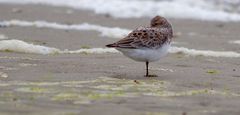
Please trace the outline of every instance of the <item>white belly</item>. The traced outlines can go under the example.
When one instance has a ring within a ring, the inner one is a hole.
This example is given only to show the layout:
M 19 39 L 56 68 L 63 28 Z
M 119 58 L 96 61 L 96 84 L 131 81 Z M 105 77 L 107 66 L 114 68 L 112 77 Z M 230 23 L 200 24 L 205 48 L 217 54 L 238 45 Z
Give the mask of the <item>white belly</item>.
M 163 46 L 157 49 L 131 49 L 121 48 L 117 48 L 117 50 L 121 51 L 124 55 L 136 61 L 140 61 L 147 62 L 145 61 L 151 62 L 156 61 L 163 57 L 167 54 L 169 47 L 170 49 L 170 44 L 166 43 L 167 44 L 161 45 Z

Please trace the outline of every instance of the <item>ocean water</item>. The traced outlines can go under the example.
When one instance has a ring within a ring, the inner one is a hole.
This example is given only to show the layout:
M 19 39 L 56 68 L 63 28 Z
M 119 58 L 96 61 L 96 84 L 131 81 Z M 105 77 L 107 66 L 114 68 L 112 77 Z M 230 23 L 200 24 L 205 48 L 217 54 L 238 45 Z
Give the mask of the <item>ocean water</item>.
M 240 0 L 0 0 L 0 4 L 29 4 L 38 5 L 38 4 L 51 6 L 54 7 L 60 7 L 64 6 L 80 10 L 91 10 L 98 14 L 108 14 L 116 18 L 130 18 L 151 17 L 155 15 L 161 15 L 165 16 L 169 18 L 184 19 L 190 19 L 212 21 L 240 21 Z M 86 31 L 95 31 L 99 32 L 99 36 L 102 36 L 112 38 L 122 38 L 127 35 L 131 31 L 128 29 L 116 27 L 107 27 L 99 25 L 87 23 L 77 24 L 68 25 L 55 22 L 39 21 L 40 19 L 35 21 L 31 21 L 12 19 L 14 20 L 0 20 L 0 26 L 9 27 L 7 26 L 30 27 L 40 28 L 59 29 L 67 30 Z M 58 53 L 62 54 L 77 53 L 118 53 L 118 51 L 114 49 L 110 48 L 97 48 L 83 49 L 69 50 L 68 48 L 64 49 L 55 48 L 50 46 L 37 45 L 23 41 L 12 38 L 8 38 L 5 34 L 0 33 L 0 51 L 7 51 L 24 53 L 45 54 L 54 54 Z M 240 57 L 240 53 L 232 51 L 223 51 L 201 50 L 193 49 L 182 47 L 176 47 L 174 46 L 170 48 L 169 53 L 182 53 L 186 55 L 192 56 L 196 56 L 225 57 L 238 58 Z M 239 45 L 239 40 L 234 41 L 230 41 L 229 43 Z
M 209 21 L 240 21 L 240 0 L 0 0 L 0 3 L 17 4 L 39 4 L 52 6 L 57 7 L 61 7 L 61 6 L 84 10 L 91 10 L 98 14 L 107 14 L 113 17 L 118 18 L 133 18 L 148 17 L 152 17 L 156 15 L 161 15 L 169 18 L 184 19 L 206 20 Z

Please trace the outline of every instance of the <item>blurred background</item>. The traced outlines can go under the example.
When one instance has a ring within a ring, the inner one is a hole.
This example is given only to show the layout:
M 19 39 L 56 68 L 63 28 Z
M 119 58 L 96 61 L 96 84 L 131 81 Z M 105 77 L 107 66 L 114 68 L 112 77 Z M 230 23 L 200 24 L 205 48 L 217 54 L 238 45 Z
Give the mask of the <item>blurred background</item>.
M 94 0 L 96 1 L 90 0 L 57 0 L 59 1 L 51 0 L 0 0 L 0 3 L 15 4 L 32 4 L 45 5 L 59 7 L 67 7 L 75 9 L 85 10 L 89 10 L 93 11 L 97 14 L 104 14 L 118 18 L 125 18 L 144 17 L 148 17 L 146 16 L 152 17 L 156 15 L 162 15 L 171 18 L 196 19 L 200 20 L 233 21 L 240 21 L 239 15 L 240 9 L 240 0 L 196 0 L 198 1 L 192 0 Z

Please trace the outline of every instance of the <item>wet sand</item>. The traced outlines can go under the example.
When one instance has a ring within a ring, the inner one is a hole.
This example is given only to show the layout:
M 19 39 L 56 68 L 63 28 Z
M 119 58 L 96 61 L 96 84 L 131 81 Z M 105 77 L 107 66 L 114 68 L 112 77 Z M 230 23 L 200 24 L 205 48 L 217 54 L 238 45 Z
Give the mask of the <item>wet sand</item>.
M 9 52 L 0 52 L 0 115 L 40 115 L 44 114 L 59 115 L 92 115 L 96 114 L 103 115 L 121 115 L 125 114 L 148 115 L 181 115 L 185 113 L 189 115 L 227 115 L 239 115 L 240 97 L 240 63 L 239 58 L 219 58 L 200 56 L 193 57 L 180 54 L 170 54 L 158 62 L 150 63 L 150 73 L 158 75 L 158 77 L 150 78 L 144 77 L 145 71 L 145 67 L 144 63 L 136 62 L 127 58 L 119 53 L 113 54 L 109 53 L 103 54 L 68 54 L 46 55 L 29 54 Z M 6 5 L 0 4 L 0 20 L 8 20 L 15 19 L 31 21 L 40 20 L 69 24 L 88 23 L 111 27 L 118 27 L 132 29 L 141 26 L 148 25 L 150 18 L 132 19 L 115 19 L 106 15 L 97 15 L 90 11 L 82 11 L 65 8 L 56 8 L 44 6 L 24 5 Z M 240 52 L 240 47 L 236 44 L 227 43 L 232 40 L 240 40 L 239 35 L 240 23 L 207 22 L 190 20 L 182 20 L 170 19 L 173 25 L 175 36 L 174 41 L 178 43 L 173 45 L 203 50 L 226 51 L 231 51 Z M 76 50 L 86 46 L 92 48 L 99 47 L 103 47 L 107 44 L 119 40 L 115 38 L 101 37 L 98 32 L 92 31 L 84 31 L 60 30 L 44 28 L 24 27 L 14 27 L 0 28 L 0 33 L 5 35 L 12 39 L 17 39 L 36 44 L 64 49 Z M 4 72 L 7 76 L 3 76 Z

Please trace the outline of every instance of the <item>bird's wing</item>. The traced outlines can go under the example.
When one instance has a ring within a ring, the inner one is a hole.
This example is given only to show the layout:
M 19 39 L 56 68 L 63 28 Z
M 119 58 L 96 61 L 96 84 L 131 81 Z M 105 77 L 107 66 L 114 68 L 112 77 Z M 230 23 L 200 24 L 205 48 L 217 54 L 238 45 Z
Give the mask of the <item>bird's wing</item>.
M 167 42 L 169 37 L 167 31 L 156 28 L 146 27 L 140 27 L 128 34 L 128 36 L 115 43 L 107 45 L 107 47 L 125 48 L 129 48 L 133 49 L 140 48 L 150 48 L 152 49 L 161 47 L 163 43 Z

